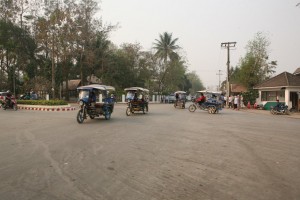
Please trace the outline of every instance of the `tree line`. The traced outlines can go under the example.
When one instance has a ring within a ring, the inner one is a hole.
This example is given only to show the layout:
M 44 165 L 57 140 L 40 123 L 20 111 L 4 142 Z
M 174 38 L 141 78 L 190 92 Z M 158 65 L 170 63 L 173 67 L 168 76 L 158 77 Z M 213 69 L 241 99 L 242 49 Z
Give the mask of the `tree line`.
M 60 92 L 63 86 L 64 91 L 68 90 L 68 80 L 81 79 L 81 85 L 89 84 L 91 77 L 95 76 L 99 78 L 103 84 L 112 85 L 120 92 L 127 87 L 134 86 L 145 87 L 158 94 L 167 94 L 177 90 L 181 90 L 193 92 L 204 88 L 202 82 L 195 72 L 188 72 L 187 60 L 179 53 L 181 48 L 177 44 L 178 38 L 173 38 L 173 34 L 167 32 L 160 34 L 158 39 L 154 40 L 154 47 L 149 51 L 143 51 L 141 45 L 137 43 L 133 44 L 125 43 L 117 47 L 109 38 L 110 32 L 117 30 L 117 25 L 104 24 L 101 18 L 95 17 L 101 6 L 94 0 L 50 0 L 46 1 L 30 0 L 0 0 L 0 89 L 9 89 L 16 94 L 20 94 L 32 88 L 48 91 L 54 98 L 60 98 Z M 64 95 L 68 101 L 68 92 Z

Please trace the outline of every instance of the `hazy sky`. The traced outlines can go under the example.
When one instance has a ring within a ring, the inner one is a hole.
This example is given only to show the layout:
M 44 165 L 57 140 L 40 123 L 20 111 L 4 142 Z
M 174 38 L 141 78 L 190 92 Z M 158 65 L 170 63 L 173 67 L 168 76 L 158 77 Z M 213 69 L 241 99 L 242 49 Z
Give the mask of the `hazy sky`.
M 159 38 L 159 34 L 166 32 L 172 33 L 174 38 L 179 38 L 178 45 L 182 47 L 184 55 L 188 61 L 189 71 L 196 71 L 203 83 L 207 87 L 216 87 L 219 83 L 218 69 L 222 71 L 221 81 L 226 79 L 226 73 L 227 51 L 221 48 L 221 42 L 237 42 L 236 49 L 231 51 L 231 66 L 236 66 L 240 58 L 245 55 L 245 48 L 248 41 L 253 39 L 257 32 L 262 32 L 267 35 L 271 43 L 269 48 L 270 54 L 270 60 L 278 60 L 278 65 L 276 69 L 276 74 L 286 71 L 292 73 L 300 66 L 300 7 L 295 7 L 300 0 L 146 0 L 102 0 L 100 12 L 104 23 L 119 24 L 120 28 L 113 32 L 110 38 L 112 42 L 118 45 L 125 43 L 140 43 L 145 50 L 150 50 L 153 46 L 154 40 Z

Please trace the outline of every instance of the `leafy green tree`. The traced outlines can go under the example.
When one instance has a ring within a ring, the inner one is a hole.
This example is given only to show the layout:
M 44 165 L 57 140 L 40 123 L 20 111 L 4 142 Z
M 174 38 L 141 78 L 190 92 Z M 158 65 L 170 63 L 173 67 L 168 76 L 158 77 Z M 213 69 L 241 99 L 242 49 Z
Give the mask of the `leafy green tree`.
M 270 78 L 275 71 L 274 71 L 276 67 L 277 63 L 276 61 L 268 61 L 269 55 L 268 48 L 270 44 L 269 39 L 263 34 L 259 32 L 256 35 L 253 40 L 250 40 L 246 48 L 247 50 L 245 57 L 241 58 L 239 65 L 234 69 L 231 72 L 230 76 L 231 82 L 233 81 L 241 84 L 245 86 L 250 89 L 251 89 L 257 84 L 261 82 Z
M 195 71 L 191 71 L 193 72 L 187 73 L 187 78 L 191 84 L 191 87 L 189 89 L 189 93 L 193 94 L 194 93 L 197 91 L 199 91 L 205 89 L 205 87 L 204 87 L 202 82 L 198 75 L 197 75 Z
M 22 29 L 10 22 L 7 22 L 0 19 L 0 64 L 2 76 L 7 77 L 7 87 L 14 92 L 18 89 L 16 84 L 19 80 L 19 72 L 24 71 L 26 67 L 33 64 L 35 60 L 34 52 L 36 48 L 35 42 L 28 32 Z

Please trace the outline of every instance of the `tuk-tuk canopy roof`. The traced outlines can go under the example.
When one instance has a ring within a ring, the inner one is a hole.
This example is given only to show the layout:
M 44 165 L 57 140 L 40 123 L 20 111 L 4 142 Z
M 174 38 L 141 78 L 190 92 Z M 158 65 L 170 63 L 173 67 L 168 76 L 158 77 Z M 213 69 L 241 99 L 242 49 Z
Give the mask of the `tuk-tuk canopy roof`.
M 92 84 L 90 85 L 82 86 L 77 88 L 77 90 L 94 90 L 92 89 L 100 90 L 104 90 L 115 91 L 115 88 L 112 86 L 102 85 L 96 84 Z
M 220 94 L 221 96 L 222 92 L 220 91 L 212 91 L 206 90 L 202 90 L 200 91 L 196 91 L 196 93 L 200 93 L 211 94 Z
M 125 88 L 124 91 L 138 91 L 147 92 L 148 94 L 149 90 L 141 87 L 131 87 L 129 88 Z
M 175 92 L 173 93 L 176 94 L 178 93 L 179 94 L 186 94 L 186 92 L 184 91 L 177 91 Z

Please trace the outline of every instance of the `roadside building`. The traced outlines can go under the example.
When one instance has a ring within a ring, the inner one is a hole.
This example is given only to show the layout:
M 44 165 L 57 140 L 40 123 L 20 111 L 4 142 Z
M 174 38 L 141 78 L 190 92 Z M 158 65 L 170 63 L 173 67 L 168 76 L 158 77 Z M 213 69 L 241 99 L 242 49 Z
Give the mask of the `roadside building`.
M 238 84 L 230 84 L 230 89 L 231 95 L 235 96 L 238 95 L 239 95 L 244 92 L 247 92 L 247 88 L 245 86 Z
M 292 74 L 288 72 L 284 72 L 255 86 L 254 89 L 257 89 L 259 92 L 259 96 L 257 99 L 257 103 L 263 105 L 265 109 L 269 110 L 270 106 L 274 106 L 277 102 L 275 101 L 279 100 L 279 102 L 283 103 L 288 106 L 289 109 L 293 108 L 297 111 L 300 111 L 300 68 L 299 68 Z

